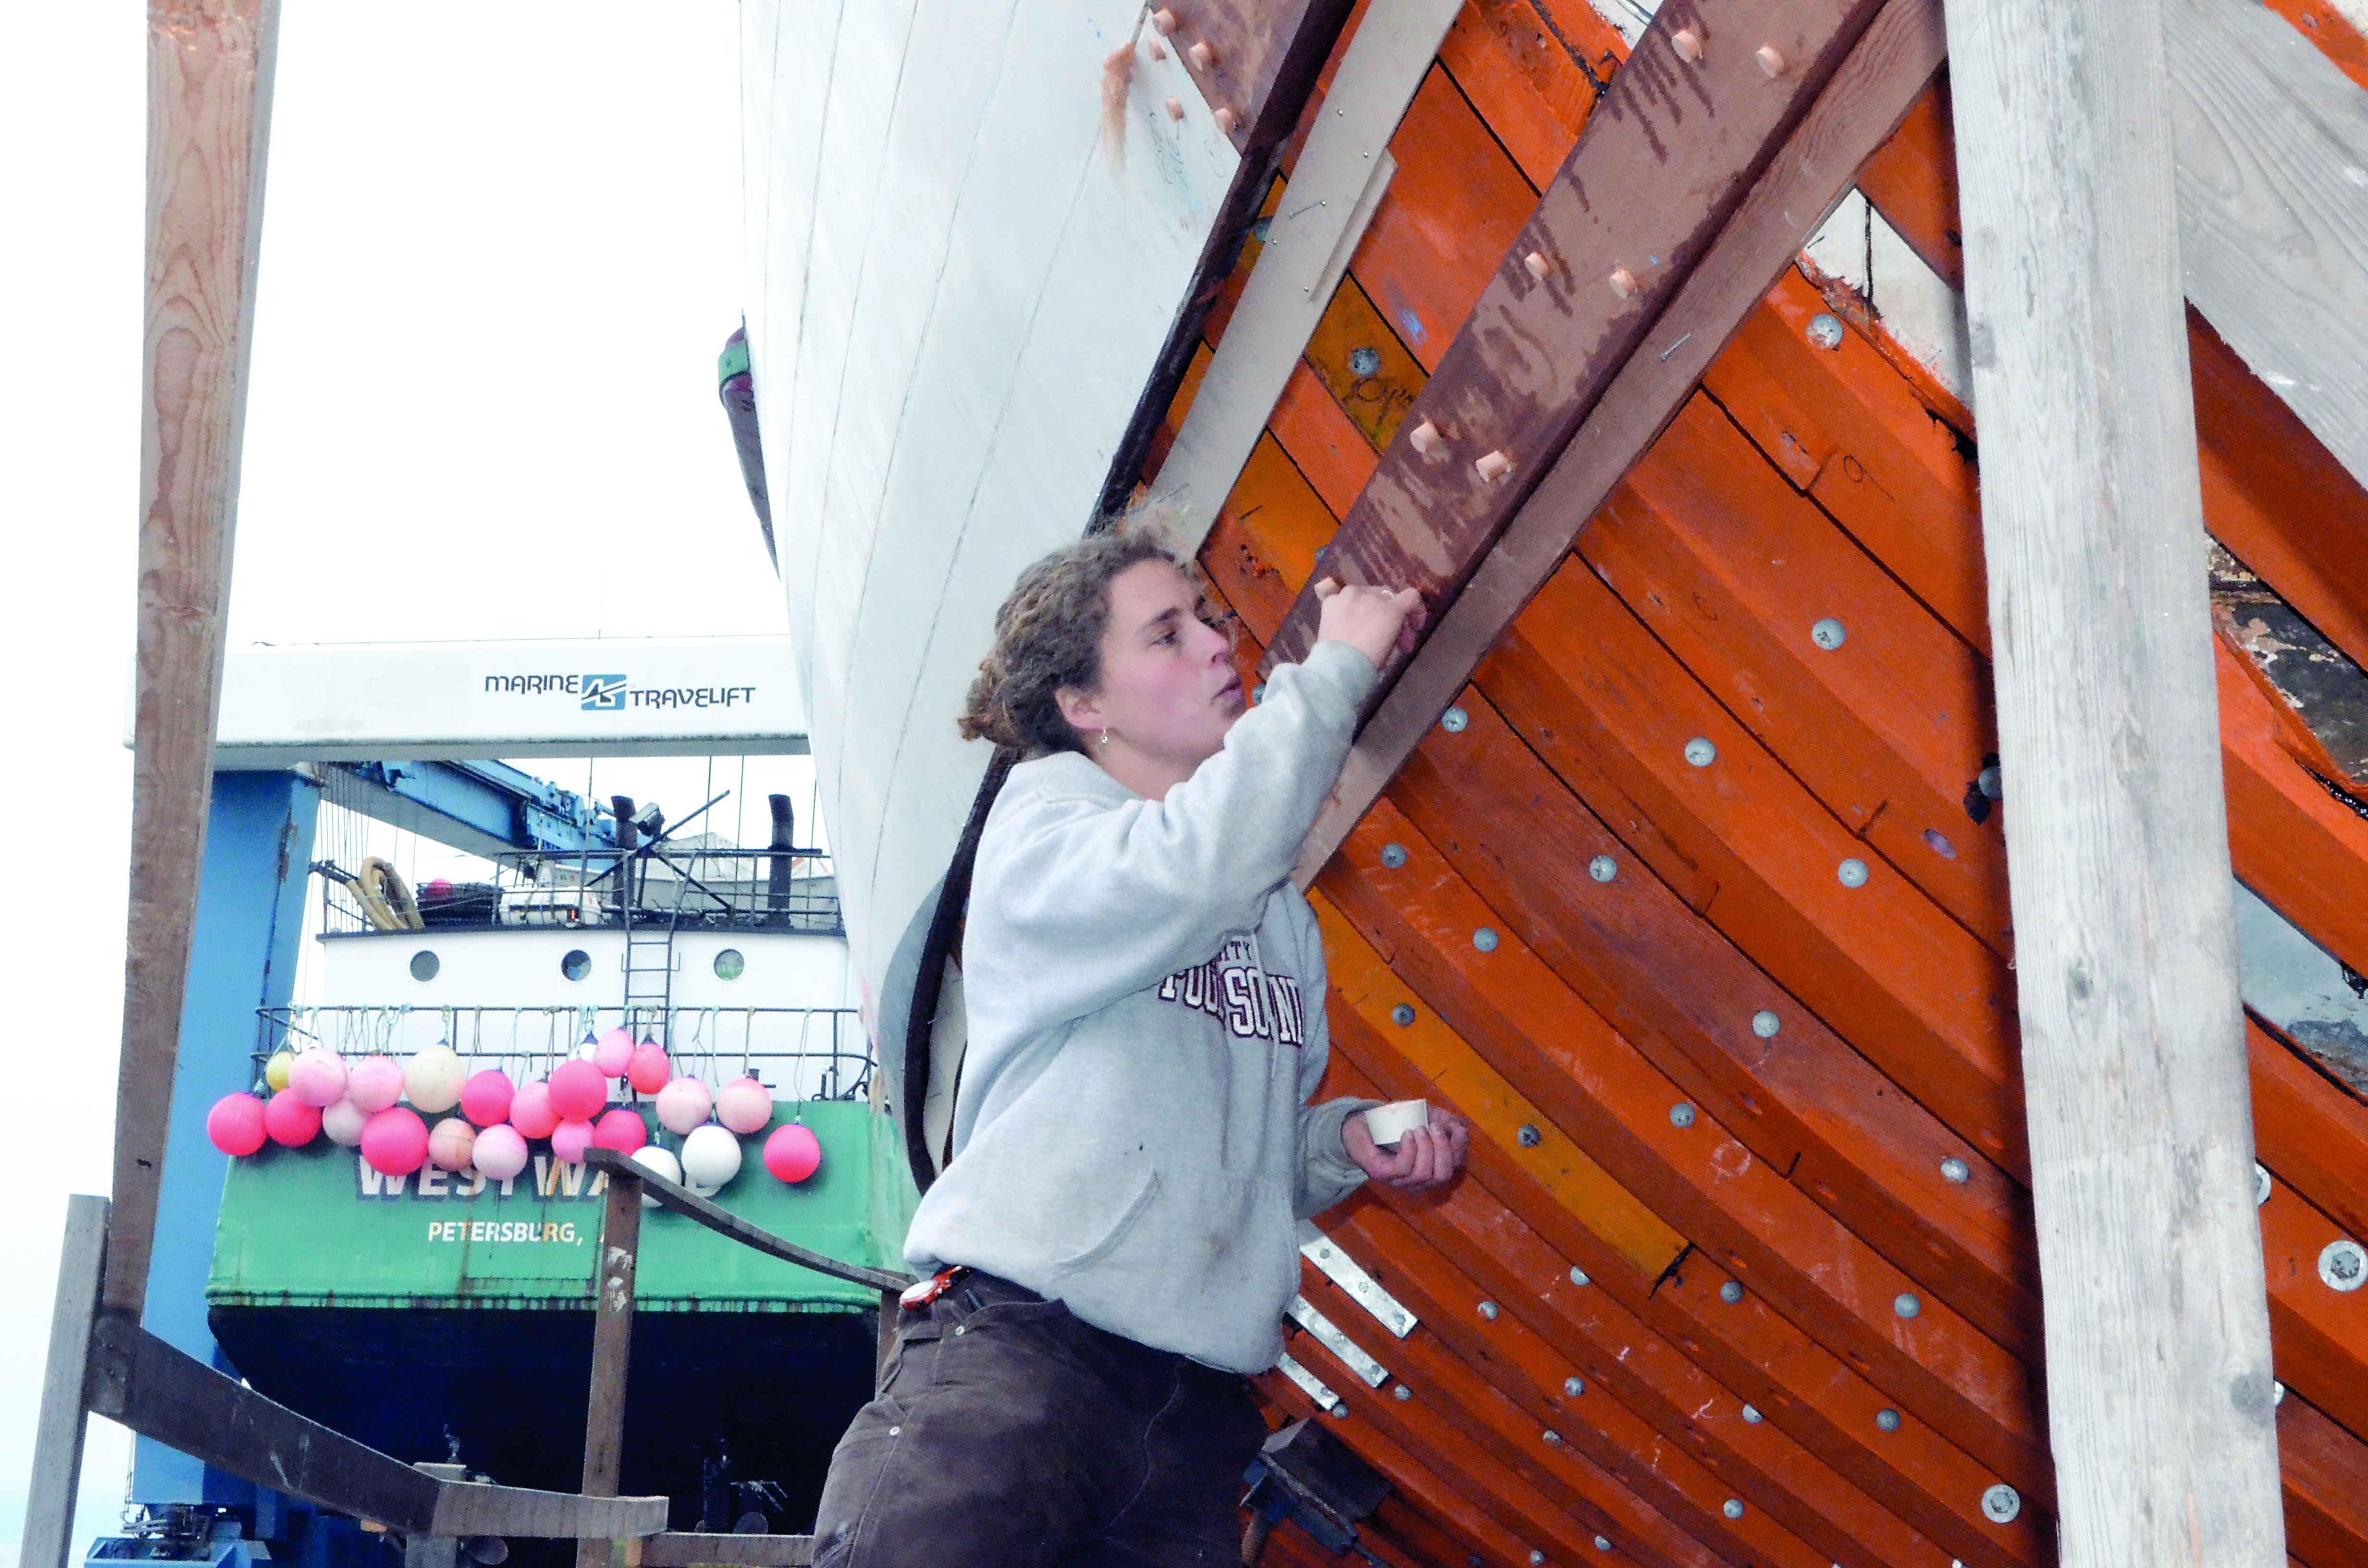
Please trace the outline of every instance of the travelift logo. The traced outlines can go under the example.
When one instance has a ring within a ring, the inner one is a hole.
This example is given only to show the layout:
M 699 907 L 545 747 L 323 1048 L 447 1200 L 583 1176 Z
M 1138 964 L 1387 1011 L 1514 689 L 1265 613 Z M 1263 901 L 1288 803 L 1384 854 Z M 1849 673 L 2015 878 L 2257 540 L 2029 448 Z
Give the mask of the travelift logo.
M 583 693 L 582 709 L 588 711 L 620 710 L 626 706 L 627 689 L 627 676 L 621 674 L 586 675 L 581 677 Z
M 757 689 L 755 685 L 682 687 L 670 686 L 633 687 L 624 673 L 571 674 L 488 675 L 483 677 L 485 693 L 534 697 L 558 696 L 575 699 L 582 711 L 620 712 L 628 709 L 732 708 L 753 702 Z

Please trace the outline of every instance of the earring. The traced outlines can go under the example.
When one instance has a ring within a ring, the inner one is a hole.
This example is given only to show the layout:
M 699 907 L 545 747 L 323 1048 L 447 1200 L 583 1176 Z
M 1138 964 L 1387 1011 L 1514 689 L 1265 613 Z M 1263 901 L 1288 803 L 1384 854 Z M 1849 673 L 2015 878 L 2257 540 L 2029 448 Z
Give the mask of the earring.
M 1109 731 L 1106 726 L 1099 733 L 1099 745 L 1106 749 L 1109 744 L 1110 738 Z

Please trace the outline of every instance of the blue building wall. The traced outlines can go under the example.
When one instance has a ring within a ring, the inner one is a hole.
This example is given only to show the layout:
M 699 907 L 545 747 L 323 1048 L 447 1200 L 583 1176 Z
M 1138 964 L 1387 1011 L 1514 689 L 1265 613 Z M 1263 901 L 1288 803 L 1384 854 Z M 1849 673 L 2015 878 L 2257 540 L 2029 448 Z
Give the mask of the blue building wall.
M 206 1113 L 222 1096 L 252 1085 L 258 1008 L 288 1005 L 299 951 L 320 790 L 299 775 L 284 772 L 226 772 L 214 778 L 190 967 L 180 1033 L 179 1061 L 144 1322 L 148 1330 L 191 1355 L 222 1365 L 207 1322 L 206 1293 L 219 1205 L 229 1162 L 206 1137 Z M 214 1503 L 257 1507 L 264 1516 L 277 1516 L 277 1499 L 143 1437 L 135 1444 L 131 1500 L 138 1503 Z

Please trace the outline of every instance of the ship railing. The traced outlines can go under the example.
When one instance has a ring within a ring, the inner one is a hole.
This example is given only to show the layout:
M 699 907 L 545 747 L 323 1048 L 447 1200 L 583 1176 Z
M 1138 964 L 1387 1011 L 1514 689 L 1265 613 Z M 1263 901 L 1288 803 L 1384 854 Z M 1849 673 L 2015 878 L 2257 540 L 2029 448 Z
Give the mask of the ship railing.
M 800 850 L 660 847 L 588 850 L 568 855 L 509 850 L 494 858 L 491 880 L 453 882 L 438 879 L 410 890 L 425 929 L 563 926 L 590 929 L 623 927 L 629 909 L 634 926 L 662 921 L 688 930 L 779 930 L 807 934 L 844 934 L 833 862 L 826 854 Z M 391 912 L 370 913 L 354 884 L 343 878 L 347 868 L 330 872 L 324 909 L 324 929 L 335 935 L 387 929 Z
M 471 1073 L 496 1067 L 522 1085 L 582 1051 L 584 1040 L 622 1025 L 636 1040 L 655 1039 L 666 1046 L 674 1074 L 700 1078 L 712 1088 L 739 1076 L 756 1077 L 780 1100 L 855 1100 L 869 1096 L 872 1065 L 869 1043 L 857 1008 L 678 1006 L 666 1010 L 597 1006 L 419 1006 L 381 1004 L 258 1008 L 255 1071 L 258 1081 L 275 1052 L 324 1044 L 347 1058 L 383 1053 L 400 1059 L 439 1042 L 452 1047 Z

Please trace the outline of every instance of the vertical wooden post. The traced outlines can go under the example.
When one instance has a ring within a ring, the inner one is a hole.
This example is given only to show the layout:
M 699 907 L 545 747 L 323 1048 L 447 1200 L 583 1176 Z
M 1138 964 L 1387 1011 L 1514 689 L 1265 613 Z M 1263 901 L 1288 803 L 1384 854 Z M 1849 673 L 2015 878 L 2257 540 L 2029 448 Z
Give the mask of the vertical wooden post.
M 2252 1194 L 2252 1149 L 2177 231 L 2165 40 L 2157 0 L 2099 6 L 2040 0 L 1962 0 L 1947 8 L 2023 1056 L 2044 1296 L 2050 1433 L 2058 1476 L 2062 1563 L 2278 1568 L 2284 1564 L 2263 1262 Z
M 626 1400 L 641 1208 L 641 1183 L 630 1176 L 610 1173 L 593 1282 L 596 1310 L 582 1489 L 586 1496 L 617 1496 Z M 577 1568 L 608 1568 L 612 1559 L 612 1542 L 586 1538 L 578 1541 Z
M 132 829 L 125 1001 L 104 1305 L 137 1318 L 144 1299 L 174 1088 L 176 1059 L 207 819 L 252 324 L 279 0 L 150 0 L 146 308 L 144 341 Z
M 86 1383 L 91 1335 L 98 1298 L 106 1243 L 108 1199 L 78 1193 L 69 1199 L 19 1561 L 20 1568 L 66 1568 L 85 1433 Z

